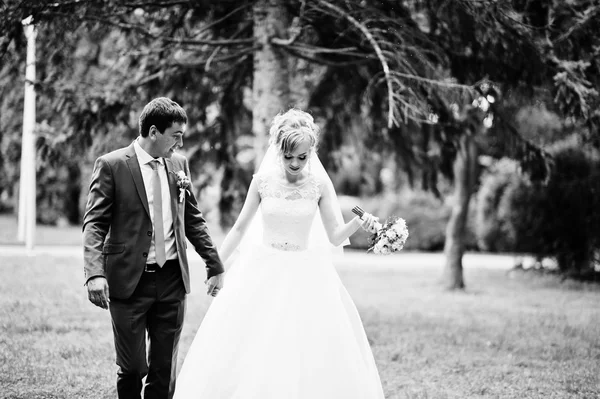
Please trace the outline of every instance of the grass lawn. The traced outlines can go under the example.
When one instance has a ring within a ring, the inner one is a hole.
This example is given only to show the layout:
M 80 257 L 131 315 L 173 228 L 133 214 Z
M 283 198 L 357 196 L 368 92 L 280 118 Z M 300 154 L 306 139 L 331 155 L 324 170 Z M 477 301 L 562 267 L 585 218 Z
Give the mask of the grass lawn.
M 351 253 L 339 267 L 340 274 L 361 313 L 377 362 L 387 398 L 597 398 L 600 392 L 600 290 L 598 286 L 569 282 L 562 283 L 554 278 L 511 275 L 502 269 L 486 267 L 495 257 L 481 258 L 484 267 L 466 267 L 465 275 L 469 290 L 465 293 L 442 292 L 435 283 L 441 269 L 436 263 L 408 253 L 384 258 Z M 30 256 L 0 253 L 0 398 L 85 398 L 102 399 L 115 397 L 115 367 L 109 313 L 89 304 L 83 284 L 82 262 L 80 253 Z M 189 297 L 187 320 L 181 344 L 181 363 L 211 299 L 203 294 L 203 272 L 198 257 L 194 256 L 192 280 L 195 291 Z
M 78 225 L 69 225 L 60 227 L 37 224 L 35 231 L 34 246 L 82 246 L 82 226 Z M 17 240 L 18 224 L 17 217 L 12 214 L 0 214 L 0 245 L 7 245 L 14 246 L 25 245 Z M 223 232 L 214 223 L 210 225 L 211 235 L 216 242 L 220 242 L 223 238 Z
M 62 227 L 48 226 L 37 224 L 34 239 L 35 245 L 81 245 L 82 241 L 82 233 L 81 226 L 66 226 Z M 15 245 L 22 244 L 17 241 L 18 222 L 16 216 L 12 214 L 0 214 L 0 245 Z

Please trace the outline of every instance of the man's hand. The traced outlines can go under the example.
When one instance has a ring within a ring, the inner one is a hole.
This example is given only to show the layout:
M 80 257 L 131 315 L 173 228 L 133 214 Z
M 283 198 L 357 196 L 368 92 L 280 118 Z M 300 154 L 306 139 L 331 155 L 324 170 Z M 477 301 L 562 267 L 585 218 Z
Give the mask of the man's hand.
M 212 277 L 206 281 L 204 282 L 208 286 L 207 290 L 207 294 L 212 296 L 214 297 L 218 294 L 219 290 L 223 287 L 224 279 L 223 273 L 220 274 Z
M 104 309 L 108 309 L 109 299 L 109 289 L 106 277 L 98 276 L 91 279 L 87 282 L 88 296 L 89 300 L 95 305 Z

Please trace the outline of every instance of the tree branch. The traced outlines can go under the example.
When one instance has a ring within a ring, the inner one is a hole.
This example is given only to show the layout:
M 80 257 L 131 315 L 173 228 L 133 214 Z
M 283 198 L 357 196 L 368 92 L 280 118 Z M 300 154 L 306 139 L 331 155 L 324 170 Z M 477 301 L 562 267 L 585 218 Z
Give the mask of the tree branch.
M 408 74 L 396 71 L 391 71 L 390 75 L 421 82 L 442 87 L 449 88 L 455 88 L 462 89 L 473 92 L 475 87 L 471 86 L 457 83 L 447 82 L 431 79 L 421 77 L 416 75 Z
M 72 0 L 72 1 L 60 3 L 55 3 L 47 4 L 46 7 L 55 8 L 57 8 L 66 7 L 83 3 L 88 3 L 91 1 L 89 0 Z
M 318 3 L 336 12 L 341 15 L 362 32 L 374 49 L 382 66 L 386 79 L 388 94 L 388 128 L 399 124 L 399 123 L 395 116 L 395 104 L 393 94 L 393 88 L 388 63 L 377 41 L 373 36 L 367 27 L 362 24 L 349 14 L 339 7 L 324 0 L 318 0 Z
M 506 111 L 500 104 L 496 104 L 493 113 L 497 116 L 495 124 L 500 125 L 498 131 L 505 142 L 505 151 L 508 152 L 507 156 L 518 161 L 522 170 L 529 174 L 531 179 L 541 181 L 546 184 L 550 178 L 552 169 L 554 168 L 554 158 L 542 148 L 534 144 L 523 137 L 511 121 L 514 119 L 506 115 Z
M 587 23 L 594 20 L 600 12 L 600 6 L 596 5 L 591 5 L 588 9 L 583 12 L 583 16 L 579 18 L 578 23 L 571 26 L 568 31 L 563 34 L 557 38 L 555 42 L 558 43 L 569 38 L 572 34 L 578 30 L 582 29 Z
M 355 47 L 335 48 L 328 48 L 316 46 L 309 45 L 305 43 L 292 44 L 287 40 L 276 38 L 272 38 L 271 43 L 278 46 L 292 48 L 299 51 L 304 51 L 314 53 L 341 53 L 346 54 L 359 49 Z M 369 54 L 355 53 L 354 54 L 366 55 Z
M 221 46 L 217 46 L 208 58 L 205 64 L 204 69 L 205 71 L 209 71 L 211 63 L 212 63 L 216 56 L 223 47 Z M 229 40 L 233 39 L 239 35 L 251 25 L 247 24 L 238 29 L 238 31 L 233 34 Z
M 344 66 L 362 64 L 371 61 L 366 59 L 350 61 L 333 61 L 317 56 L 313 56 L 307 55 L 299 51 L 295 50 L 294 46 L 283 46 L 282 49 L 297 57 L 320 65 L 324 65 L 336 67 L 342 67 Z
M 254 52 L 256 49 L 251 48 L 249 49 L 245 49 L 230 55 L 223 56 L 219 57 L 213 57 L 212 54 L 209 57 L 200 59 L 184 61 L 170 61 L 167 65 L 174 66 L 172 65 L 192 68 L 196 68 L 200 66 L 206 65 L 206 63 L 210 61 L 215 62 L 221 62 L 228 61 L 234 59 L 240 59 Z
M 169 7 L 179 5 L 189 5 L 191 1 L 181 0 L 175 0 L 171 1 L 162 1 L 150 2 L 128 3 L 124 3 L 123 6 L 126 7 L 131 8 L 154 7 Z
M 292 22 L 292 24 L 288 30 L 293 33 L 289 39 L 272 38 L 270 40 L 271 43 L 276 44 L 280 46 L 288 46 L 294 43 L 302 33 L 302 27 L 300 22 L 304 15 L 306 4 L 306 0 L 301 0 L 301 7 L 299 17 L 295 17 Z
M 197 36 L 201 34 L 229 18 L 230 17 L 234 14 L 244 9 L 249 7 L 251 4 L 245 4 L 235 9 L 223 17 L 208 24 L 193 35 Z
M 114 26 L 126 31 L 133 31 L 147 37 L 169 43 L 184 45 L 200 45 L 223 46 L 236 46 L 254 44 L 254 39 L 220 40 L 208 40 L 190 39 L 167 37 L 153 34 L 140 25 L 114 21 L 108 18 L 104 18 L 87 15 L 80 18 L 83 20 L 93 21 Z M 50 15 L 73 18 L 73 15 L 59 12 L 52 12 Z

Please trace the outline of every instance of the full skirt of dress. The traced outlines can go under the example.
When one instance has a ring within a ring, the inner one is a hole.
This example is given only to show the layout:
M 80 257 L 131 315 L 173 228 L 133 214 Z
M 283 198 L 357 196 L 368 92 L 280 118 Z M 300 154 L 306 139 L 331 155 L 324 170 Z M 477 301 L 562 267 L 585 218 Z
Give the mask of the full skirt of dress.
M 342 283 L 329 257 L 318 251 L 284 251 L 260 245 L 233 265 L 226 275 L 224 287 L 212 303 L 189 349 L 177 379 L 174 399 L 334 399 L 383 399 L 384 395 L 375 362 L 359 315 L 354 304 Z

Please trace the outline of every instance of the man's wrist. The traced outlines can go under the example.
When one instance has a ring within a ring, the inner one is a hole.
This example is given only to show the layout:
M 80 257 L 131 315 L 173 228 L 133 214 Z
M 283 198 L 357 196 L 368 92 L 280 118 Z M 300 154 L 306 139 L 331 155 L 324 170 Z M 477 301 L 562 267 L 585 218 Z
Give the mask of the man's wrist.
M 106 277 L 101 275 L 95 275 L 97 276 L 93 276 L 89 278 L 88 278 L 84 285 L 87 286 L 90 281 L 95 280 L 100 278 L 105 279 L 106 279 Z

